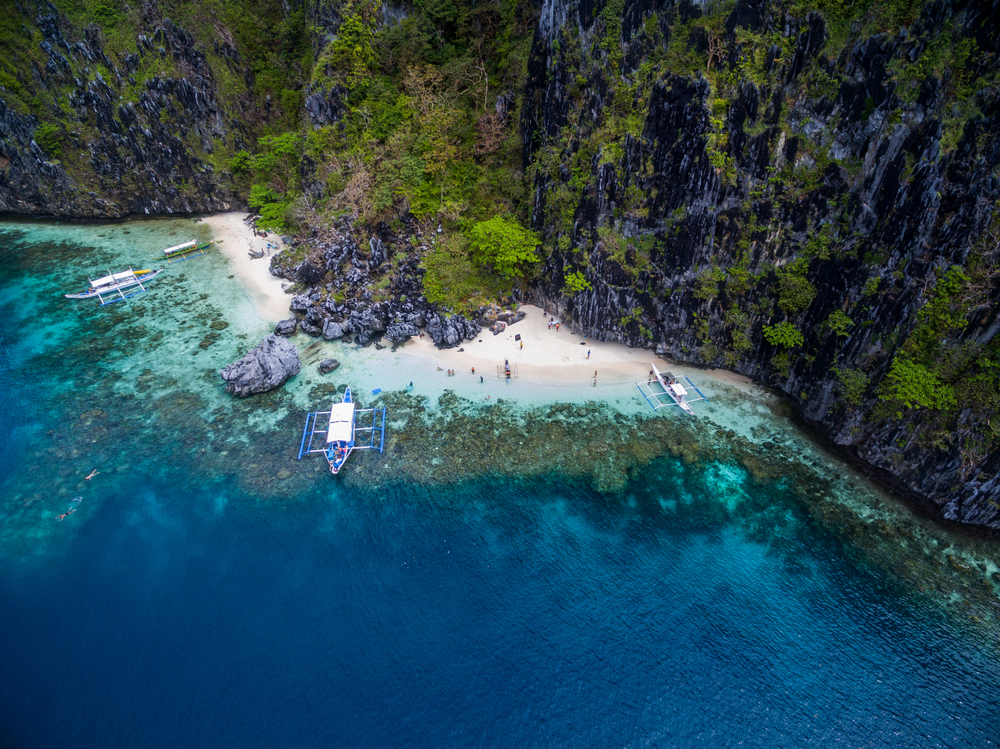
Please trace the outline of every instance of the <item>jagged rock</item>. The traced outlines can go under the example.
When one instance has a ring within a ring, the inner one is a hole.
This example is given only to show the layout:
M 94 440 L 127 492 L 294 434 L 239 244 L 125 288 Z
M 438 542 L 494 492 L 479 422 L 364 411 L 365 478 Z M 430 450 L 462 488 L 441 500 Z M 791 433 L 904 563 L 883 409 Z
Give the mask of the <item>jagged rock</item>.
M 414 336 L 419 335 L 419 329 L 414 325 L 410 323 L 391 323 L 386 329 L 384 337 L 395 343 L 400 343 L 405 341 Z
M 297 348 L 287 340 L 273 334 L 265 337 L 260 344 L 242 358 L 220 370 L 220 374 L 226 382 L 226 391 L 241 397 L 272 390 L 284 384 L 288 378 L 298 373 L 301 367 Z
M 380 311 L 373 308 L 366 308 L 362 310 L 352 312 L 344 328 L 354 332 L 364 339 L 362 345 L 367 342 L 373 337 L 384 332 L 387 326 L 385 317 Z
M 319 363 L 318 367 L 319 373 L 326 374 L 334 370 L 341 365 L 337 359 L 329 359 L 324 359 Z
M 334 340 L 342 337 L 345 332 L 341 324 L 329 318 L 324 321 L 322 331 L 322 335 L 325 340 Z
M 322 308 L 318 306 L 311 306 L 306 313 L 304 322 L 306 322 L 313 326 L 318 327 L 321 331 L 326 319 Z
M 317 325 L 315 325 L 306 320 L 302 320 L 299 324 L 300 331 L 312 337 L 319 337 L 322 333 L 322 328 Z
M 456 346 L 464 339 L 472 340 L 481 332 L 481 326 L 477 323 L 457 314 L 447 318 L 435 315 L 428 320 L 427 331 L 438 348 L 450 348 Z
M 302 283 L 310 286 L 316 284 L 323 278 L 327 271 L 326 267 L 314 265 L 307 261 L 299 265 L 295 272 L 298 280 Z
M 377 268 L 388 259 L 388 254 L 385 246 L 381 239 L 374 237 L 369 240 L 371 268 Z
M 298 312 L 305 312 L 311 307 L 311 301 L 307 295 L 296 295 L 291 301 L 289 307 L 291 311 Z
M 285 337 L 293 335 L 296 331 L 298 326 L 298 319 L 293 317 L 278 322 L 273 333 Z

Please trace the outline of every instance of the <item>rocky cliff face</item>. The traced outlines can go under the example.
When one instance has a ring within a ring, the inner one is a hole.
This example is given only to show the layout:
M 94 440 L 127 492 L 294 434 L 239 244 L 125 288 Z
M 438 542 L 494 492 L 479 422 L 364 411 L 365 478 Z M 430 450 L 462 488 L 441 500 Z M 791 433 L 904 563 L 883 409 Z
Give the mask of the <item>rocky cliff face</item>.
M 1000 194 L 1000 99 L 995 52 L 998 12 L 989 6 L 935 1 L 895 33 L 868 33 L 863 21 L 834 29 L 819 12 L 795 17 L 785 5 L 741 0 L 723 16 L 712 16 L 699 5 L 641 0 L 623 3 L 619 29 L 603 7 L 573 0 L 545 0 L 529 65 L 522 117 L 525 162 L 534 172 L 533 224 L 551 249 L 536 296 L 573 319 L 586 335 L 650 347 L 675 359 L 729 368 L 779 388 L 797 401 L 806 419 L 904 486 L 942 506 L 946 517 L 1000 528 L 1000 455 L 991 420 L 998 414 L 994 367 L 998 324 L 995 220 Z M 581 272 L 591 288 L 573 293 L 564 290 L 570 272 Z M 971 49 L 983 53 L 964 70 L 946 67 Z
M 229 167 L 232 154 L 254 143 L 257 128 L 274 114 L 254 98 L 254 73 L 235 46 L 232 33 L 224 27 L 198 28 L 200 38 L 162 14 L 156 2 L 147 2 L 131 14 L 103 15 L 103 26 L 91 18 L 72 20 L 59 10 L 62 4 L 23 2 L 16 3 L 2 30 L 8 63 L 0 79 L 0 211 L 82 217 L 119 217 L 128 214 L 161 214 L 221 210 L 246 205 L 245 191 L 236 187 Z

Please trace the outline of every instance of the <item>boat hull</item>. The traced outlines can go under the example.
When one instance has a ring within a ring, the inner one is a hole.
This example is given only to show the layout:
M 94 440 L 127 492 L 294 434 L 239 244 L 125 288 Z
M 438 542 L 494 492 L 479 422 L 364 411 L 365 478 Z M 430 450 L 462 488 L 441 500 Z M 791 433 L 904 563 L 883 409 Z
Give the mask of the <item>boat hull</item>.
M 138 273 L 137 272 L 134 278 L 124 280 L 120 282 L 96 288 L 91 288 L 84 292 L 75 294 L 65 294 L 65 297 L 71 299 L 89 299 L 99 297 L 105 295 L 111 295 L 120 290 L 133 287 L 152 280 L 162 273 L 164 269 L 157 269 Z

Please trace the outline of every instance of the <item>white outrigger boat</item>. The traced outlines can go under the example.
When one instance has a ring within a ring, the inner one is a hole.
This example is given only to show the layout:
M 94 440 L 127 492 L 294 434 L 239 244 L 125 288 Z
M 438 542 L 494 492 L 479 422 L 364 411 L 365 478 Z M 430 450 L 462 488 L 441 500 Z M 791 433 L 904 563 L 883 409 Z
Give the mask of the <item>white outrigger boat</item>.
M 644 382 L 635 383 L 645 399 L 651 406 L 655 410 L 665 406 L 677 406 L 689 413 L 694 414 L 693 410 L 689 404 L 701 400 L 709 400 L 695 386 L 688 377 L 682 378 L 687 381 L 688 388 L 683 385 L 680 378 L 670 373 L 661 374 L 656 365 L 651 362 L 653 377 Z M 689 389 L 699 396 L 692 398 Z M 658 386 L 659 390 L 653 388 L 654 383 Z M 673 402 L 667 402 L 668 396 Z
M 163 269 L 146 269 L 137 271 L 130 268 L 127 272 L 111 273 L 107 276 L 96 279 L 89 279 L 89 288 L 84 292 L 73 294 L 64 294 L 67 299 L 88 299 L 98 297 L 101 306 L 126 299 L 146 291 L 144 284 L 152 280 L 162 273 Z M 129 293 L 123 293 L 127 289 L 131 289 Z
M 194 240 L 172 247 L 164 249 L 163 252 L 168 262 L 178 262 L 205 254 L 212 244 L 212 241 L 205 242 L 200 244 L 195 240 Z
M 309 453 L 324 453 L 333 475 L 339 474 L 352 451 L 362 449 L 378 449 L 381 454 L 384 449 L 386 408 L 356 409 L 349 385 L 345 391 L 342 402 L 332 404 L 330 411 L 307 413 L 298 459 Z M 316 422 L 320 416 L 329 416 L 326 428 L 317 429 Z M 323 435 L 323 440 L 314 447 L 317 435 Z M 379 413 L 382 421 L 377 424 Z M 359 422 L 358 416 L 366 423 Z M 369 413 L 371 417 L 367 424 Z

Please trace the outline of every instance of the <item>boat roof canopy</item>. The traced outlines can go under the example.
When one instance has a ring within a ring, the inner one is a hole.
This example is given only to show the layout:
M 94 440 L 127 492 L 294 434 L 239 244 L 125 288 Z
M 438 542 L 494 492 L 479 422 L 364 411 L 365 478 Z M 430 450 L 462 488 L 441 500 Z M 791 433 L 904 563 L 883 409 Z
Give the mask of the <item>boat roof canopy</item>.
M 112 284 L 124 280 L 134 278 L 136 274 L 131 270 L 124 272 L 111 274 L 111 275 L 96 279 L 91 282 L 92 287 L 97 287 Z
M 170 254 L 181 250 L 190 248 L 196 246 L 196 242 L 197 241 L 193 240 L 188 242 L 180 244 L 176 246 L 168 248 L 163 250 L 164 253 L 169 255 Z
M 354 403 L 334 403 L 331 408 L 330 421 L 326 442 L 331 443 L 337 441 L 350 442 L 353 438 Z

